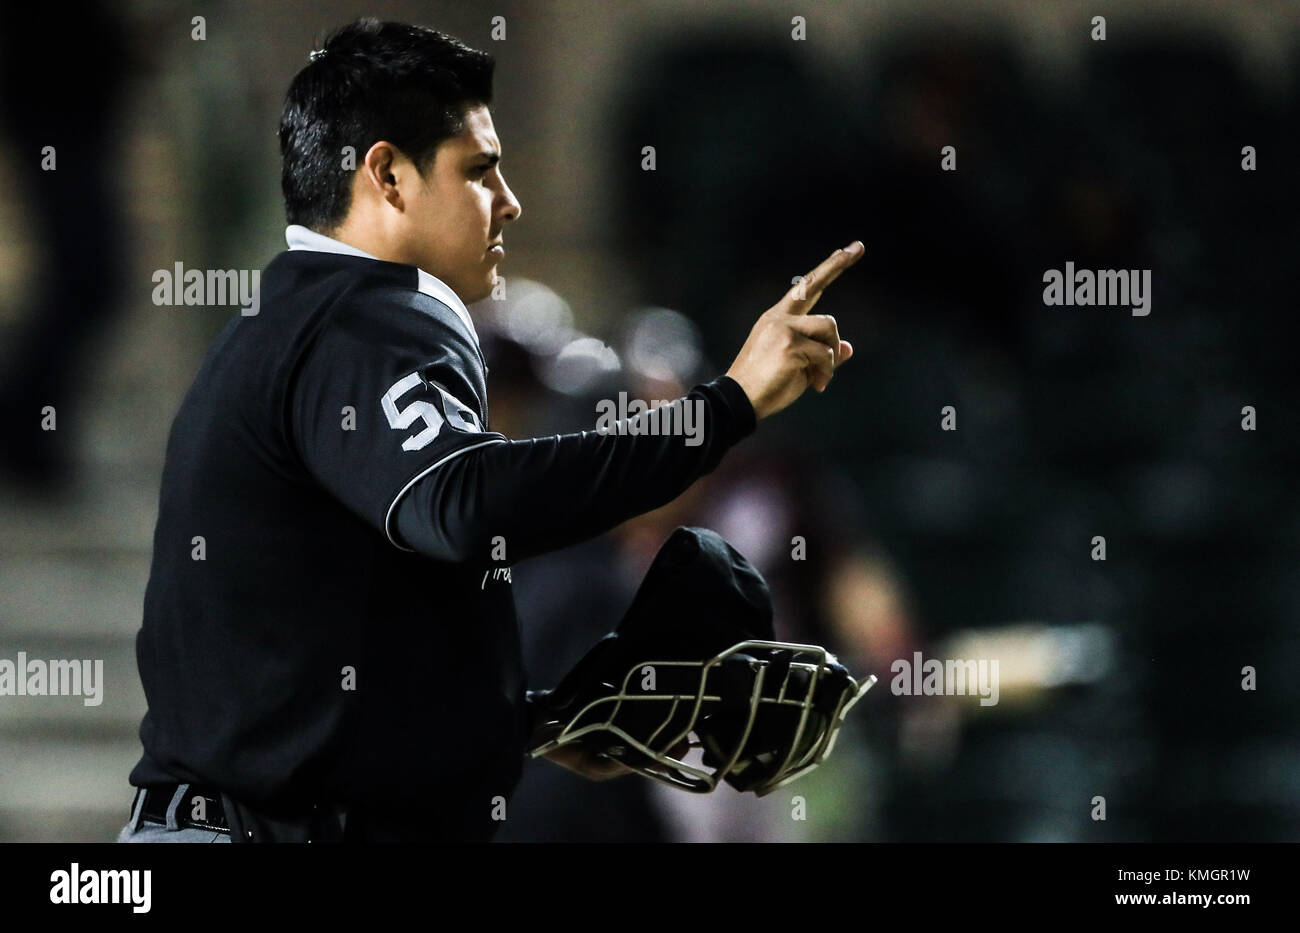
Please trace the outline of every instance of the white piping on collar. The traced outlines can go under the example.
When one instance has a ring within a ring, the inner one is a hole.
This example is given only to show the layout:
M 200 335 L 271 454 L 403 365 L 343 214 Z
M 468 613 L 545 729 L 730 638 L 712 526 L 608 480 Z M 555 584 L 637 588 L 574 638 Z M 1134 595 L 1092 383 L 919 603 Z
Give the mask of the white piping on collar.
M 293 224 L 285 229 L 285 239 L 290 250 L 305 250 L 349 255 L 380 261 L 378 257 L 338 240 L 319 233 L 301 225 Z M 477 347 L 479 339 L 472 320 L 462 300 L 448 285 L 425 271 L 417 268 L 417 290 L 449 306 L 467 327 Z

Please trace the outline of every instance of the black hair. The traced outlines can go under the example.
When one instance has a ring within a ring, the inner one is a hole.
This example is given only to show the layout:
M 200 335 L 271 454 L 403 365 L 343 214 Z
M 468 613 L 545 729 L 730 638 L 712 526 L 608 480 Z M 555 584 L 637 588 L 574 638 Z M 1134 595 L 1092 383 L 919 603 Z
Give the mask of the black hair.
M 293 79 L 286 95 L 279 131 L 282 160 L 282 188 L 288 222 L 327 232 L 341 224 L 350 209 L 354 172 L 345 168 L 344 146 L 353 146 L 357 166 L 373 143 L 385 139 L 404 152 L 422 174 L 442 141 L 463 132 L 465 110 L 491 103 L 494 60 L 490 54 L 469 47 L 452 37 L 428 28 L 364 18 L 332 31 Z

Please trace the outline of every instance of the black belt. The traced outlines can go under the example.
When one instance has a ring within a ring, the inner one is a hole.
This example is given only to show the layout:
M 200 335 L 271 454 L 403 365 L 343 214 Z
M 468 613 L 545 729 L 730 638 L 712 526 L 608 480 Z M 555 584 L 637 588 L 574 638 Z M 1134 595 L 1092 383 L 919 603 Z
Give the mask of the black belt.
M 236 801 L 229 801 L 234 814 L 228 814 L 220 791 L 197 785 L 189 785 L 177 804 L 174 812 L 177 825 L 182 828 L 194 828 L 231 835 L 233 842 L 341 842 L 348 822 L 349 809 L 341 806 L 312 806 L 295 815 L 272 816 L 252 810 Z M 139 789 L 144 795 L 141 818 L 152 823 L 166 825 L 168 811 L 181 785 L 173 784 Z
M 214 790 L 190 784 L 175 810 L 177 824 L 183 828 L 193 828 L 230 834 L 230 830 L 226 817 L 220 793 Z M 141 815 L 148 822 L 166 825 L 168 810 L 180 785 L 165 785 L 141 789 L 144 799 Z M 195 801 L 201 798 L 204 802 L 202 806 L 196 808 Z M 194 815 L 196 810 L 203 819 L 196 819 Z

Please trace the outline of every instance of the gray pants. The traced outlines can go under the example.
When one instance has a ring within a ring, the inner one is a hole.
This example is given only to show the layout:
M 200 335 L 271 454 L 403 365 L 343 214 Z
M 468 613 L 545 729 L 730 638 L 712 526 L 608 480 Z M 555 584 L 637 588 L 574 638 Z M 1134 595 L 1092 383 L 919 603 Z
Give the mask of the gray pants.
M 182 784 L 178 788 L 169 805 L 167 812 L 167 822 L 166 826 L 143 821 L 144 791 L 138 790 L 133 806 L 130 820 L 118 835 L 117 842 L 136 843 L 230 843 L 230 834 L 208 830 L 180 827 L 177 816 L 177 808 L 189 788 L 189 784 Z

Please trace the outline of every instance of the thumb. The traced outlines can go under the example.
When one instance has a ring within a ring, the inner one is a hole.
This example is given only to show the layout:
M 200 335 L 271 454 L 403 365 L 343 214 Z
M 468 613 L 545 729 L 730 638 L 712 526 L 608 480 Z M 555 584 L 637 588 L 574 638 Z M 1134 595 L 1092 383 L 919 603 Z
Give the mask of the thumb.
M 840 356 L 839 366 L 852 357 L 854 351 L 851 343 L 845 340 L 840 340 L 839 345 L 839 358 Z

